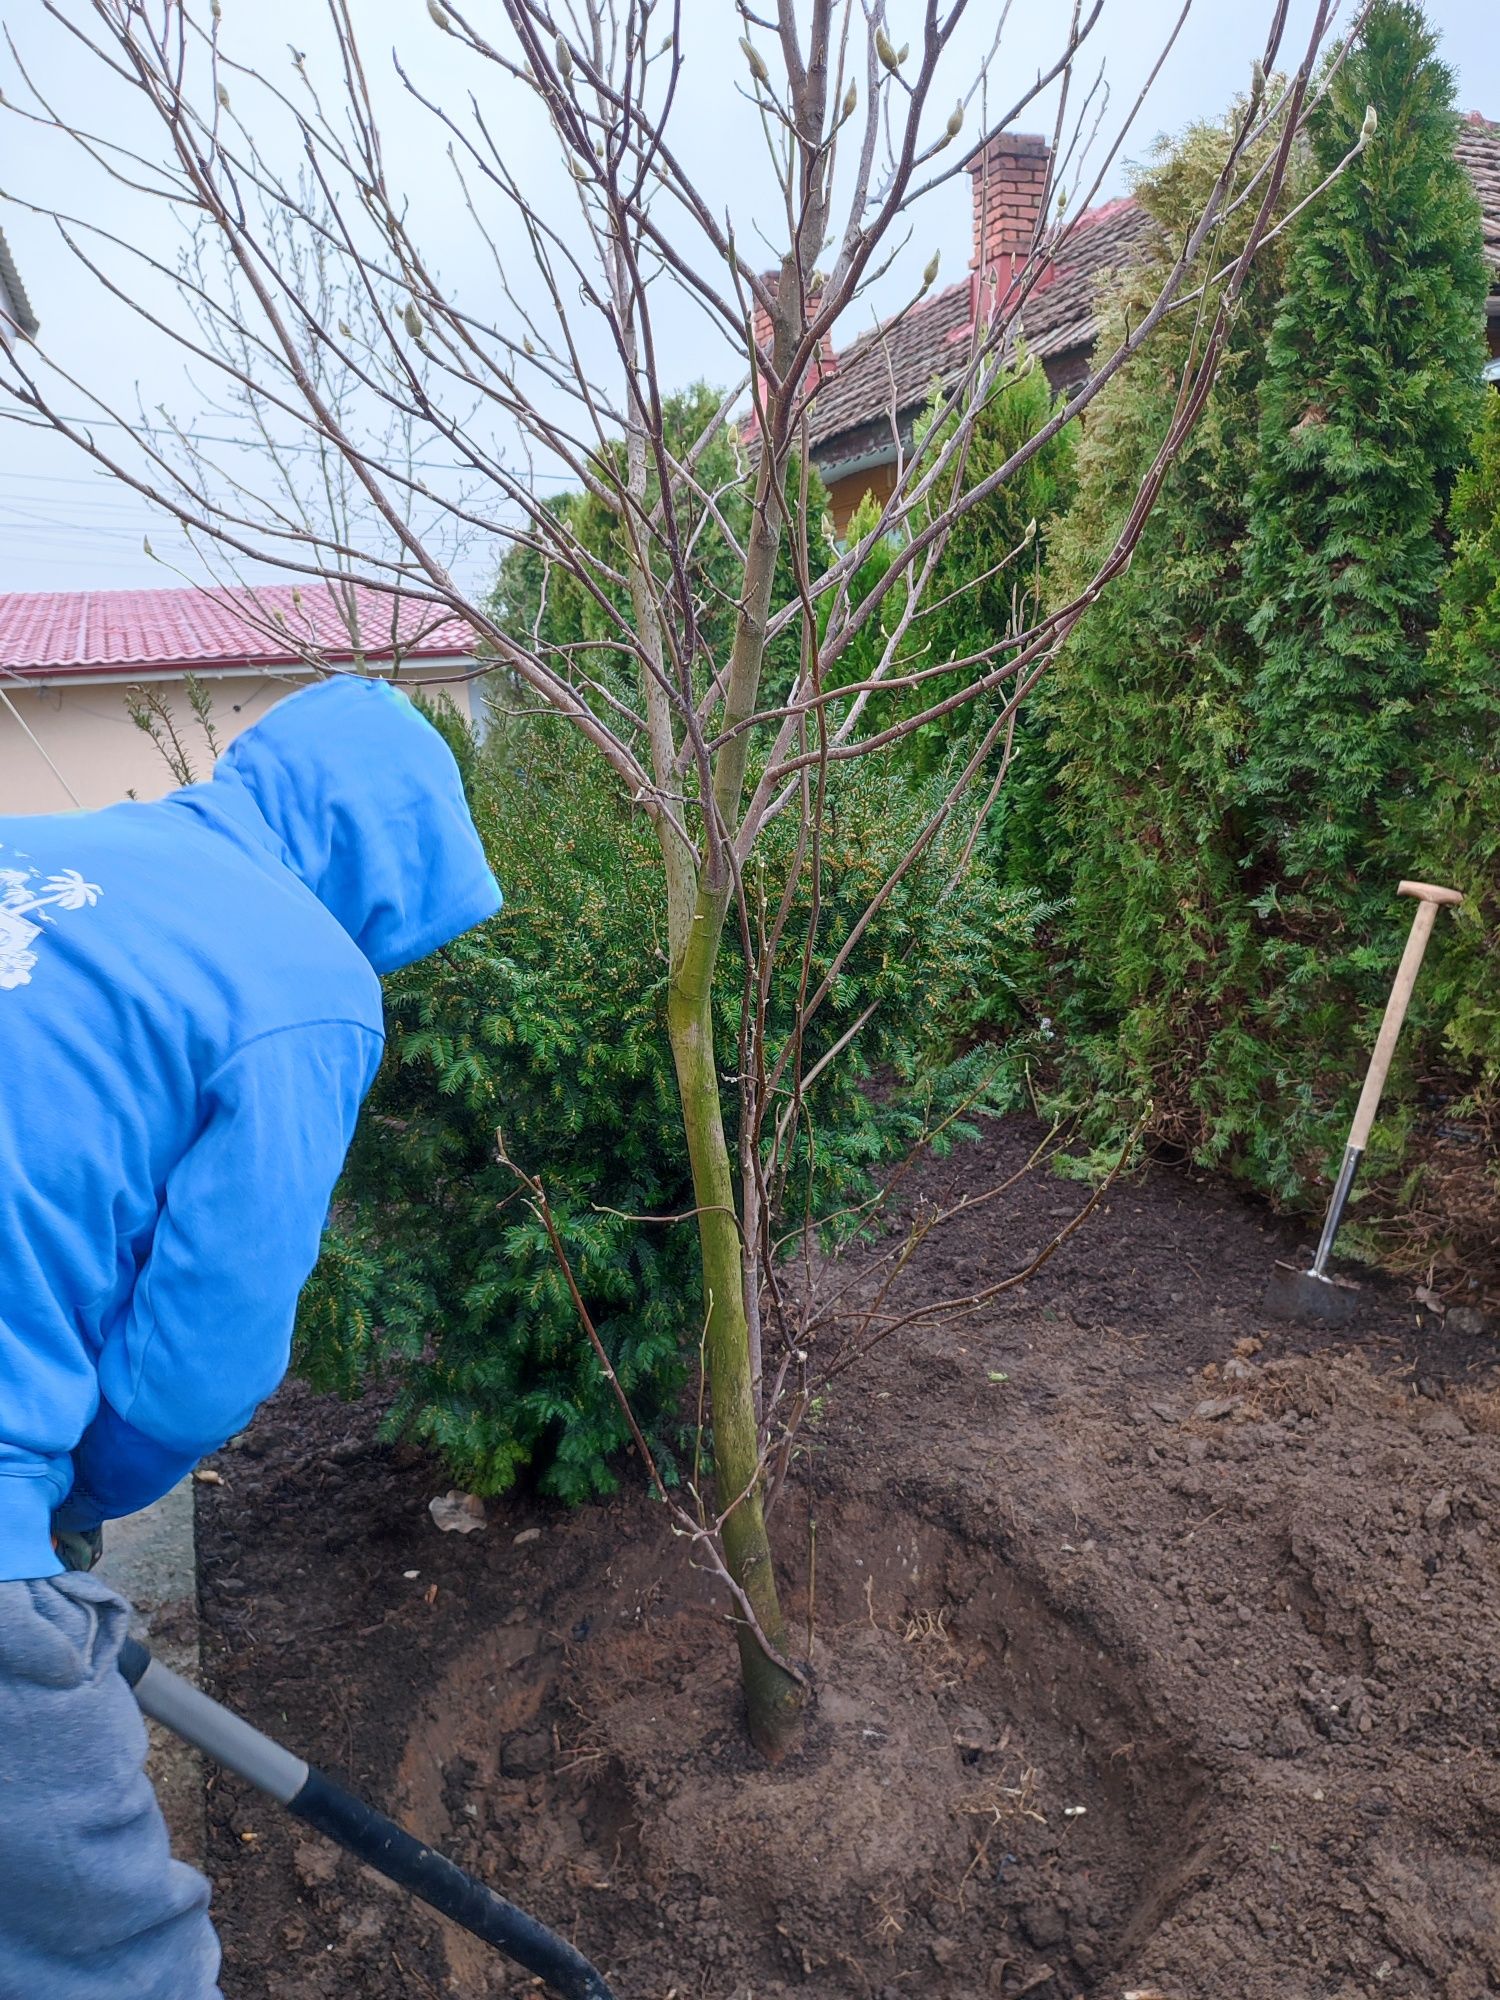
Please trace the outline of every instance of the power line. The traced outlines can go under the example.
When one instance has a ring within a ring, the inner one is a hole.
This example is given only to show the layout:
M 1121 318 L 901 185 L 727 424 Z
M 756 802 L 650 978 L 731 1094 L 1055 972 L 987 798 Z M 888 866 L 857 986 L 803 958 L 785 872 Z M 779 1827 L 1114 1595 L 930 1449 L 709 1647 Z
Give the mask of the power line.
M 264 439 L 236 437 L 186 431 L 179 427 L 129 423 L 108 418 L 70 415 L 57 417 L 57 422 L 84 427 L 121 429 L 132 435 L 166 436 L 196 444 L 212 443 L 250 450 L 268 450 Z M 413 470 L 432 470 L 483 477 L 488 476 L 462 461 L 430 461 L 414 459 L 408 462 Z M 319 456 L 342 457 L 339 448 L 332 444 L 277 442 L 273 448 L 279 452 L 306 453 Z M 530 472 L 529 479 L 565 484 L 572 483 L 571 474 Z
M 0 468 L 0 480 L 18 480 L 37 481 L 60 485 L 72 485 L 93 486 L 116 483 L 111 475 L 101 470 L 89 475 L 75 475 L 71 476 L 41 472 L 31 472 L 9 468 Z

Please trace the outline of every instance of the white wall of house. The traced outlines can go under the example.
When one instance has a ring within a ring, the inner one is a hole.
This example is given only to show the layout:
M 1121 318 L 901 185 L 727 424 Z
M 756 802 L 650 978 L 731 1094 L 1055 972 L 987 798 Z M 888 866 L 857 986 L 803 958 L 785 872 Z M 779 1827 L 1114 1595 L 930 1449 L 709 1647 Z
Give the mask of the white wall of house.
M 117 678 L 34 687 L 8 677 L 1 681 L 7 701 L 0 702 L 0 814 L 33 814 L 74 809 L 69 787 L 83 808 L 103 807 L 132 795 L 151 800 L 172 789 L 176 781 L 156 746 L 133 722 L 127 710 L 127 681 Z M 303 681 L 258 674 L 203 675 L 211 692 L 213 722 L 222 746 Z M 178 733 L 199 778 L 209 776 L 212 760 L 182 679 L 153 681 L 169 702 Z M 468 682 L 434 683 L 434 691 L 470 720 L 479 705 Z M 418 668 L 403 669 L 400 685 L 414 689 L 425 679 Z

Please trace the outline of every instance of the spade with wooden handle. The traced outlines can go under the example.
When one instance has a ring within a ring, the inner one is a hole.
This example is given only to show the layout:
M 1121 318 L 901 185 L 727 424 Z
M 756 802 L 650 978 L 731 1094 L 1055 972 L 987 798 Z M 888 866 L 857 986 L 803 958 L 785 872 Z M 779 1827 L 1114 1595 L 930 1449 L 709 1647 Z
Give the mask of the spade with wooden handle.
M 1397 893 L 1417 899 L 1418 905 L 1394 980 L 1311 1267 L 1306 1272 L 1284 1263 L 1276 1264 L 1264 1303 L 1267 1312 L 1284 1319 L 1346 1320 L 1352 1313 L 1358 1298 L 1358 1285 L 1329 1275 L 1326 1268 L 1351 1189 L 1365 1151 L 1396 1044 L 1439 907 L 1463 902 L 1459 891 L 1420 882 L 1402 881 Z

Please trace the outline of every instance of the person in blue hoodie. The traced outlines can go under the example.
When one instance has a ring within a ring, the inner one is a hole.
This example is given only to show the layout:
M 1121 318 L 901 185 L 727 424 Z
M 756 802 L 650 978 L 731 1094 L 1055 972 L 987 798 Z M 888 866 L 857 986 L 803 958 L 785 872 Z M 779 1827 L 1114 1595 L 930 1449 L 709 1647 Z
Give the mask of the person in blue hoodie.
M 145 1730 L 116 1664 L 129 1607 L 87 1569 L 103 1523 L 146 1506 L 244 1426 L 286 1372 L 297 1296 L 315 1261 L 332 1191 L 383 1048 L 380 975 L 430 953 L 500 906 L 449 748 L 416 708 L 388 684 L 341 676 L 290 696 L 235 740 L 209 779 L 159 800 L 76 814 L 0 819 L 0 2000 L 214 2000 L 220 1962 L 203 1879 L 173 1858 L 144 1766 Z

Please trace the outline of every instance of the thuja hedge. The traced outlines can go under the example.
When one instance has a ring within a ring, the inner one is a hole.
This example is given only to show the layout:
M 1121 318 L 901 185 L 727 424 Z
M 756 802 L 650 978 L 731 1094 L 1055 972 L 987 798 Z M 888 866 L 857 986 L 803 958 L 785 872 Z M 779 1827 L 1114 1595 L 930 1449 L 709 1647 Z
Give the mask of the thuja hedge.
M 1438 942 L 1392 1084 L 1376 1150 L 1392 1176 L 1406 1153 L 1422 1079 L 1479 1101 L 1496 1068 L 1495 725 L 1500 680 L 1496 417 L 1481 380 L 1485 270 L 1477 199 L 1454 155 L 1453 85 L 1418 9 L 1381 0 L 1315 111 L 1293 196 L 1308 194 L 1355 148 L 1374 104 L 1375 134 L 1263 256 L 1233 327 L 1215 394 L 1148 527 L 1132 567 L 1068 645 L 1038 703 L 1055 768 L 1027 838 L 1052 837 L 1070 904 L 1053 933 L 1054 1009 L 1067 1023 L 1066 1092 L 1104 1146 L 1144 1112 L 1152 1131 L 1289 1204 L 1314 1203 L 1349 1113 L 1411 908 L 1394 896 L 1398 878 L 1419 869 L 1453 879 L 1471 901 Z M 1066 597 L 1103 550 L 1161 434 L 1198 321 L 1181 313 L 1093 406 L 1078 459 L 1078 496 L 1053 535 L 1052 591 Z M 1139 193 L 1161 224 L 1164 258 L 1224 149 L 1224 130 L 1198 129 L 1146 177 Z M 1156 272 L 1149 263 L 1119 288 L 1117 319 L 1139 308 Z M 1213 246 L 1215 269 L 1235 249 L 1232 239 Z

